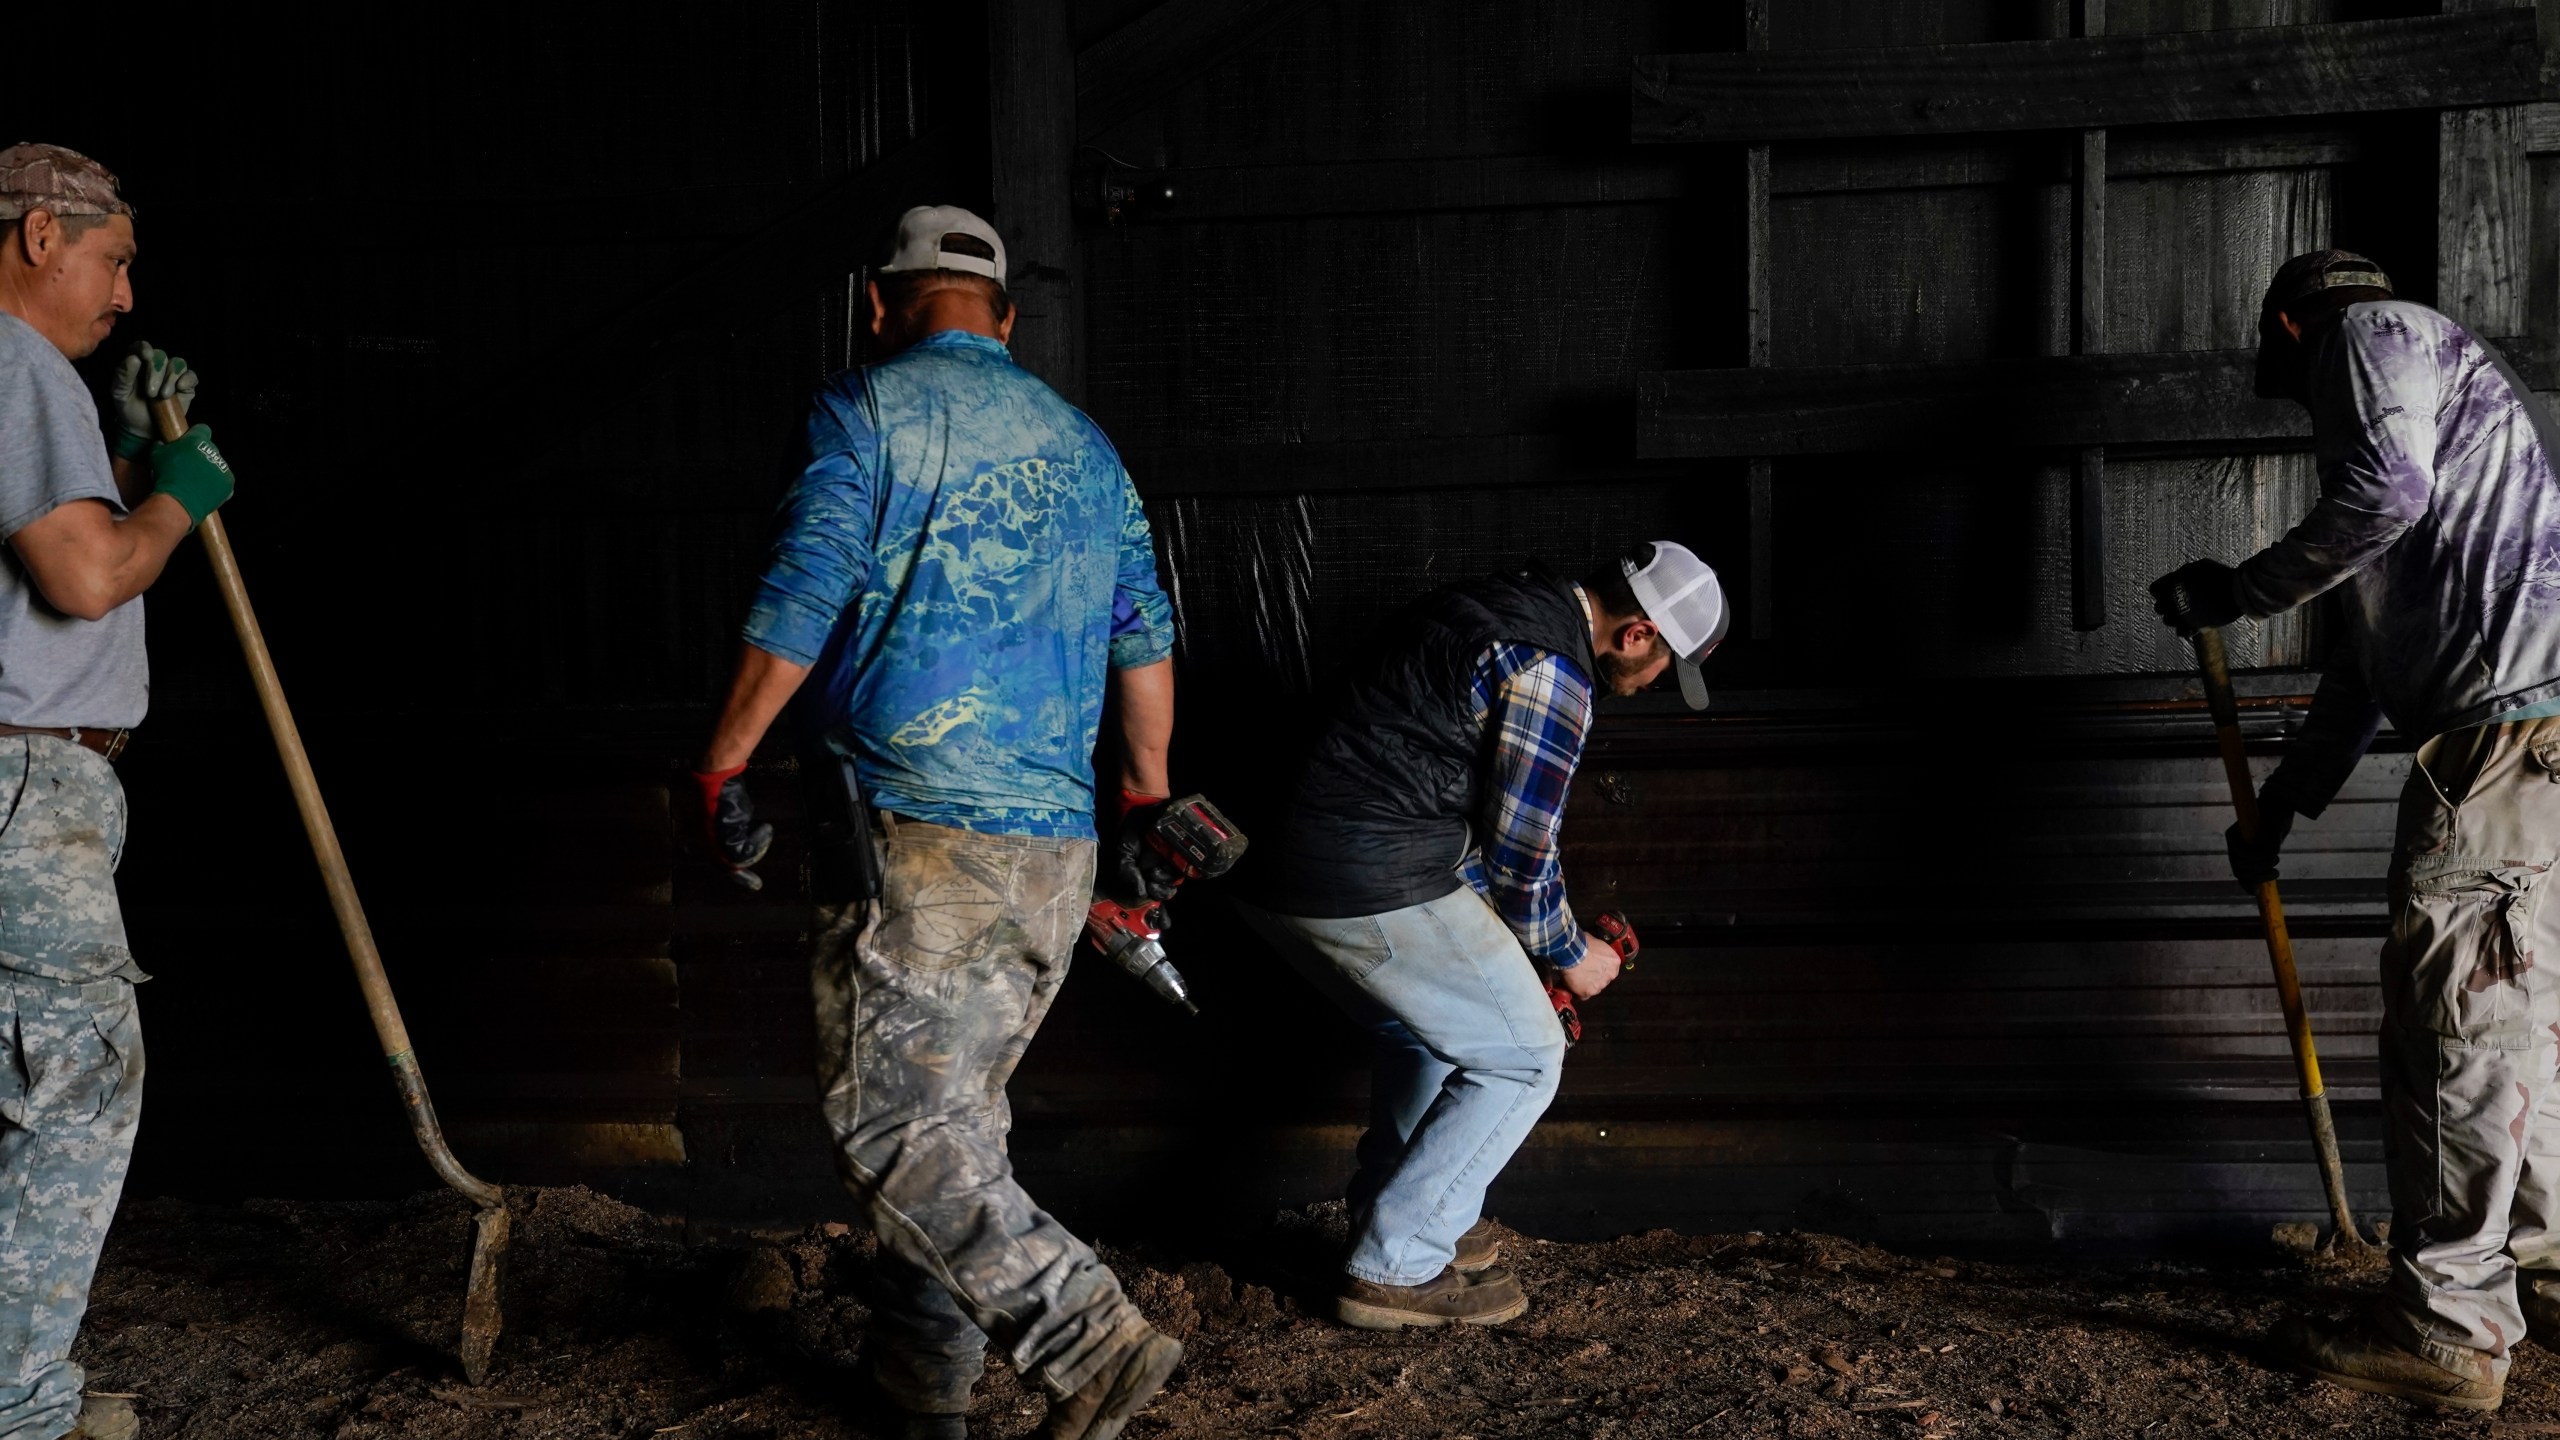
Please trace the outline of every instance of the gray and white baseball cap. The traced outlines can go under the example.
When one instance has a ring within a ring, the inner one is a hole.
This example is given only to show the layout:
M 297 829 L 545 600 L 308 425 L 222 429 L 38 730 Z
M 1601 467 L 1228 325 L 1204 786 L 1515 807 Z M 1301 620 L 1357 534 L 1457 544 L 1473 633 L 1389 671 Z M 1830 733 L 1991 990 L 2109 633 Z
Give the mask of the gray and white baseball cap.
M 1002 285 L 1008 280 L 1005 246 L 993 227 L 972 211 L 957 206 L 919 206 L 906 211 L 899 224 L 891 258 L 879 268 L 882 274 L 942 268 L 987 277 Z
M 1649 557 L 1642 546 L 1619 562 L 1635 597 L 1673 650 L 1682 696 L 1693 711 L 1707 708 L 1709 698 L 1699 666 L 1728 633 L 1731 615 L 1715 571 L 1691 551 L 1672 541 L 1651 541 Z

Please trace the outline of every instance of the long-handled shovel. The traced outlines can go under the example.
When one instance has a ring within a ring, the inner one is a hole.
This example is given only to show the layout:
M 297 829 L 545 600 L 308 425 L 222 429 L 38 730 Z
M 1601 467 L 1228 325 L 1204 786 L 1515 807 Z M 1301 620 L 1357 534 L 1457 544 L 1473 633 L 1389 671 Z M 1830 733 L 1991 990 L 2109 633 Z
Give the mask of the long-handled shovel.
M 2333 1120 L 2298 979 L 2297 970 L 2277 883 L 2272 878 L 2257 885 L 2255 894 L 2324 1185 L 2336 1230 L 2331 1243 L 2357 1249 L 2366 1245 L 2349 1208 Z M 2191 635 L 2242 837 L 2254 840 L 2259 821 L 2256 791 L 2249 771 L 2225 649 L 2218 628 L 2204 627 Z
M 362 992 L 416 1139 L 430 1165 L 445 1182 L 478 1206 L 458 1352 L 466 1375 L 473 1384 L 483 1382 L 502 1323 L 499 1289 L 512 1226 L 502 1190 L 465 1171 L 446 1143 L 343 852 L 251 603 L 220 514 L 208 515 L 199 528 L 224 602 L 240 643 L 355 969 Z M 174 441 L 184 436 L 188 423 L 174 400 L 154 401 L 154 418 L 165 440 Z

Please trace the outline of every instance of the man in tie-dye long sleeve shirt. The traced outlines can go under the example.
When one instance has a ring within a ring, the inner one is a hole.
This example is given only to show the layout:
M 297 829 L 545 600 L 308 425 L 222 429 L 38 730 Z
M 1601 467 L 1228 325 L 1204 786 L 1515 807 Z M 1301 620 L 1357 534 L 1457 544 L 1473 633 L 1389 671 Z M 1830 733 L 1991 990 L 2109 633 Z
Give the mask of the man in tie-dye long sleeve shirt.
M 835 378 L 815 401 L 803 472 L 784 501 L 779 534 L 745 626 L 743 659 L 723 716 L 697 768 L 702 824 L 714 855 L 743 874 L 769 842 L 739 773 L 766 730 L 795 695 L 807 727 L 854 768 L 879 835 L 880 895 L 818 910 L 815 959 L 822 1101 L 846 1184 L 867 1207 L 881 1244 L 869 1284 L 868 1368 L 898 1436 L 958 1440 L 989 1338 L 1054 1397 L 1046 1434 L 1056 1440 L 1108 1440 L 1162 1387 L 1182 1348 L 1147 1325 L 1093 1250 L 1030 1200 L 1009 1169 L 1005 1085 L 1056 994 L 1090 902 L 1096 868 L 1094 750 L 1107 691 L 1120 718 L 1115 812 L 1164 797 L 1171 722 L 1171 622 L 1145 513 L 1113 447 L 1092 421 L 1012 361 L 1002 241 L 972 213 L 939 206 L 909 212 L 873 295 L 875 332 L 894 356 Z
M 2251 887 L 2275 876 L 2278 851 L 2296 816 L 2317 816 L 2335 795 L 2385 719 L 2422 745 L 2402 797 L 2391 881 L 2393 920 L 2382 958 L 2383 1021 L 2378 1043 L 2393 1214 L 2389 1292 L 2365 1319 L 2344 1329 L 2294 1321 L 2274 1334 L 2276 1351 L 2304 1370 L 2343 1384 L 2472 1410 L 2496 1407 L 2515 1342 L 2560 1337 L 2560 906 L 2547 893 L 2560 860 L 2560 494 L 2552 460 L 2560 449 L 2542 404 L 2494 351 L 2446 315 L 2392 297 L 2387 278 L 2363 256 L 2326 250 L 2289 261 L 2270 288 L 2262 322 L 2260 393 L 2299 399 L 2312 415 L 2321 498 L 2289 535 L 2236 567 L 2198 560 L 2160 582 L 2163 614 L 2183 630 L 2284 611 L 2334 589 L 2344 632 L 2301 735 L 2261 790 L 2259 835 L 2230 837 L 2235 874 Z

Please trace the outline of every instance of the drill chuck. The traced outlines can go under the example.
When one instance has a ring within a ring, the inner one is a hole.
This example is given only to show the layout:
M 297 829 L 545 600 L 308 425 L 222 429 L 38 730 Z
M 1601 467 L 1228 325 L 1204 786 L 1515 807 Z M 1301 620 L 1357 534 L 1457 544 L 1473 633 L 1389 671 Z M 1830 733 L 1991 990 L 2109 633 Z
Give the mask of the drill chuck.
M 1190 997 L 1187 984 L 1177 969 L 1171 964 L 1159 942 L 1148 938 L 1134 938 L 1131 943 L 1122 946 L 1112 957 L 1120 966 L 1138 978 L 1162 998 L 1196 1016 L 1201 1012 Z

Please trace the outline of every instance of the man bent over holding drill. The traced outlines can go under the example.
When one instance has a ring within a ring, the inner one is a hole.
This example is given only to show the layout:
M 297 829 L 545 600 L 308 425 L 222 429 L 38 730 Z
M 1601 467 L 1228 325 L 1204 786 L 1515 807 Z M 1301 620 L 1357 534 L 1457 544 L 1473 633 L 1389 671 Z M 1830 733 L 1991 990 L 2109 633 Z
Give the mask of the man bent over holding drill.
M 1715 573 L 1683 546 L 1655 541 L 1578 584 L 1534 568 L 1442 589 L 1410 608 L 1368 672 L 1351 684 L 1297 783 L 1289 815 L 1262 850 L 1260 905 L 1239 908 L 1304 974 L 1375 1037 L 1371 1114 L 1348 1195 L 1354 1237 L 1336 1313 L 1362 1328 L 1504 1323 L 1528 1307 L 1480 1215 L 1486 1190 L 1556 1094 L 1566 1039 L 1540 970 L 1547 967 L 1575 999 L 1595 997 L 1617 976 L 1620 958 L 1607 941 L 1584 933 L 1566 902 L 1557 844 L 1567 790 L 1584 748 L 1598 692 L 1631 696 L 1676 663 L 1691 707 L 1707 703 L 1698 665 L 1723 637 L 1727 614 Z
M 1007 1082 L 1061 986 L 1095 887 L 1092 759 L 1106 687 L 1121 714 L 1123 804 L 1164 797 L 1172 718 L 1171 621 L 1145 513 L 1113 447 L 1089 419 L 1012 361 L 1004 247 L 986 222 L 962 209 L 910 210 L 871 294 L 874 332 L 896 355 L 830 381 L 810 418 L 806 467 L 789 493 L 730 698 L 698 771 L 704 820 L 719 857 L 740 871 L 760 858 L 772 832 L 756 822 L 739 772 L 785 703 L 798 693 L 804 719 L 858 776 L 878 840 L 879 898 L 819 909 L 814 969 L 823 1104 L 847 1187 L 866 1204 L 880 1241 L 867 1348 L 870 1372 L 909 1440 L 958 1440 L 989 1336 L 1052 1395 L 1050 1440 L 1109 1440 L 1162 1387 L 1182 1348 L 1147 1325 L 1091 1249 L 1030 1200 L 1009 1168 Z

